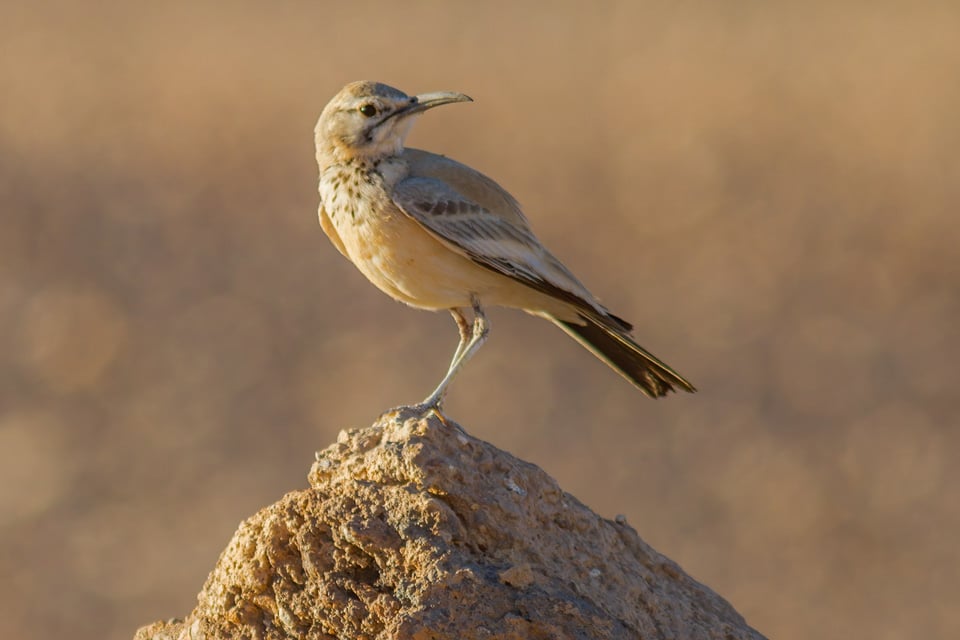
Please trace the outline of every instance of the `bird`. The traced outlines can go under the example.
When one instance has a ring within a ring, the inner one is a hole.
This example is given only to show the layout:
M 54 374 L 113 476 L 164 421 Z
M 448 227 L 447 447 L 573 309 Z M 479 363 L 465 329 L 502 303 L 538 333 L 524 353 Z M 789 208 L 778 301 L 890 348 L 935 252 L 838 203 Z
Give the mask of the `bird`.
M 632 339 L 631 324 L 612 313 L 537 239 L 517 200 L 491 178 L 446 156 L 405 146 L 405 140 L 414 121 L 425 112 L 442 105 L 474 101 L 462 92 L 443 91 L 409 95 L 382 82 L 358 81 L 345 85 L 323 109 L 315 129 L 316 158 L 319 170 L 319 224 L 338 251 L 353 263 L 370 282 L 392 298 L 417 309 L 450 311 L 461 337 L 447 371 L 438 386 L 415 408 L 439 412 L 450 382 L 487 339 L 490 327 L 483 308 L 490 306 L 515 308 L 551 321 L 648 396 L 656 399 L 676 389 L 695 393 L 695 386 Z

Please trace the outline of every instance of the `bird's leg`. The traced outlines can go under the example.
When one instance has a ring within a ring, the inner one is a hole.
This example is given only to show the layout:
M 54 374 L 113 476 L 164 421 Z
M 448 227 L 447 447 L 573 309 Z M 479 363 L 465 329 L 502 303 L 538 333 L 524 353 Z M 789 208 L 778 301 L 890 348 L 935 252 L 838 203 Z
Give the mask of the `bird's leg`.
M 449 310 L 457 325 L 459 333 L 460 340 L 450 363 L 451 368 L 462 353 L 463 349 L 470 339 L 472 330 L 470 324 L 461 309 L 457 308 L 451 308 Z
M 474 354 L 485 341 L 489 333 L 489 326 L 478 299 L 475 295 L 471 297 L 474 316 L 473 323 L 468 337 L 466 320 L 458 310 L 451 310 L 461 330 L 461 343 L 458 347 L 447 373 L 436 389 L 419 406 L 420 408 L 437 410 L 442 402 L 448 385 L 463 366 Z

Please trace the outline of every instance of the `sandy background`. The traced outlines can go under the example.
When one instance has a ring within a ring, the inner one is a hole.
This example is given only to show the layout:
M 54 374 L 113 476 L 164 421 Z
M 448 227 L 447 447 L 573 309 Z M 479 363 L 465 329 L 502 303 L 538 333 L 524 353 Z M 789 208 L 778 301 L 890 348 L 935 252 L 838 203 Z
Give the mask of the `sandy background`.
M 0 574 L 0 637 L 121 640 L 143 623 L 189 612 L 200 586 L 241 519 L 305 482 L 312 456 L 346 427 L 368 425 L 383 409 L 422 398 L 438 381 L 457 339 L 449 316 L 405 309 L 377 292 L 330 245 L 317 224 L 312 128 L 324 103 L 348 80 L 379 79 L 411 92 L 447 89 L 468 92 L 477 102 L 438 109 L 416 125 L 410 143 L 453 156 L 494 176 L 520 199 L 540 236 L 615 312 L 635 322 L 638 340 L 700 386 L 700 394 L 650 402 L 552 326 L 517 312 L 494 310 L 491 339 L 451 390 L 448 412 L 476 435 L 538 464 L 605 517 L 623 513 L 646 540 L 731 601 L 753 626 L 773 638 L 954 638 L 960 636 L 960 393 L 960 4 L 934 3 L 483 3 L 98 3 L 6 3 L 0 8 Z

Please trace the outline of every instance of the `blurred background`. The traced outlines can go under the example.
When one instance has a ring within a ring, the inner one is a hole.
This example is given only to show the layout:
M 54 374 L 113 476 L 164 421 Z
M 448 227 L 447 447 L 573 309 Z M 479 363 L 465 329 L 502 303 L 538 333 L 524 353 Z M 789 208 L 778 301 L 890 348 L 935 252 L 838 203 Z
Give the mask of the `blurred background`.
M 450 316 L 406 309 L 375 290 L 333 247 L 319 229 L 312 128 L 324 104 L 349 80 L 379 79 L 411 93 L 445 89 L 467 92 L 477 102 L 433 111 L 415 126 L 409 143 L 458 158 L 492 176 L 520 199 L 540 237 L 617 313 L 634 322 L 637 340 L 695 382 L 701 393 L 651 402 L 556 329 L 516 311 L 493 310 L 491 339 L 451 389 L 447 412 L 474 434 L 540 466 L 606 518 L 624 513 L 643 538 L 730 601 L 754 627 L 772 638 L 956 638 L 960 633 L 960 509 L 958 356 L 960 349 L 960 7 L 954 2 L 688 2 L 526 3 L 366 2 L 12 3 L 0 8 L 0 570 L 0 637 L 127 640 L 144 623 L 189 613 L 207 574 L 242 519 L 305 483 L 314 452 L 333 442 L 340 428 L 368 426 L 384 409 L 425 397 L 445 369 L 457 338 Z

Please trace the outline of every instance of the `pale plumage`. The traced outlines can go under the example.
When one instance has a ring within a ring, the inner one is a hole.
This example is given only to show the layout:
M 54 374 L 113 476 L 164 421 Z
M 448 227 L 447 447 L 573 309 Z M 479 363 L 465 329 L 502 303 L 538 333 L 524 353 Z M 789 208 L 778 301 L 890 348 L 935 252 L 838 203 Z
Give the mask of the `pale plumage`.
M 516 307 L 551 320 L 647 394 L 656 398 L 677 386 L 692 392 L 693 386 L 631 339 L 629 324 L 606 310 L 571 272 L 537 240 L 516 200 L 494 181 L 467 166 L 440 155 L 403 147 L 403 140 L 415 115 L 437 105 L 470 100 L 461 94 L 443 92 L 412 97 L 380 83 L 361 82 L 348 85 L 326 106 L 316 128 L 317 159 L 320 169 L 320 224 L 338 250 L 383 292 L 414 307 L 450 310 L 459 325 L 462 339 L 445 378 L 423 405 L 437 409 L 452 377 L 484 341 L 488 330 L 481 305 Z M 467 323 L 462 310 L 471 306 L 475 314 L 472 327 Z

